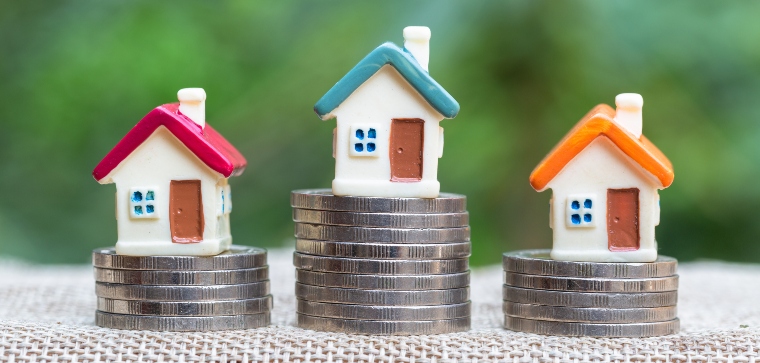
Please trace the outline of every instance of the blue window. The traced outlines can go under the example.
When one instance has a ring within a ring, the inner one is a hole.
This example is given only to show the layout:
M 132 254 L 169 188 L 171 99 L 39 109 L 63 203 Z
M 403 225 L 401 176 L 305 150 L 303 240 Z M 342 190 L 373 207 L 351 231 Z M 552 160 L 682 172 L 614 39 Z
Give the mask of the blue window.
M 217 215 L 220 216 L 231 213 L 232 208 L 231 195 L 230 185 L 218 186 L 219 199 L 218 202 Z
M 378 135 L 377 134 L 377 127 L 372 125 L 356 125 L 351 128 L 351 144 L 350 154 L 353 156 L 376 156 Z
M 157 218 L 155 203 L 156 201 L 156 192 L 157 188 L 153 187 L 149 188 L 141 187 L 139 188 L 133 188 L 130 190 L 129 199 L 130 216 L 133 218 Z
M 594 210 L 593 207 L 595 203 L 595 195 L 589 194 L 579 194 L 577 195 L 569 195 L 567 201 L 567 219 L 566 225 L 569 227 L 591 227 L 595 226 Z

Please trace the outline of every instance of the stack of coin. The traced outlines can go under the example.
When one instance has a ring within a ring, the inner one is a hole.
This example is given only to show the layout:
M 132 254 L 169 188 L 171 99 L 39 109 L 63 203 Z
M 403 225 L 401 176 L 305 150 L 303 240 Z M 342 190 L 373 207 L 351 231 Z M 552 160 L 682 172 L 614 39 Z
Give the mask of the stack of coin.
M 442 194 L 437 198 L 336 197 L 328 190 L 299 190 L 292 193 L 293 218 L 295 222 L 296 248 L 294 263 L 297 269 L 297 318 L 299 327 L 316 330 L 363 334 L 390 334 L 397 335 L 450 333 L 468 330 L 470 326 L 471 306 L 469 299 L 469 273 L 468 260 L 471 249 L 466 198 L 460 195 Z
M 653 263 L 610 263 L 555 261 L 549 257 L 549 250 L 528 250 L 504 253 L 503 262 L 505 284 L 503 288 L 505 323 L 507 329 L 524 332 L 551 335 L 609 337 L 646 337 L 673 334 L 679 332 L 679 321 L 676 315 L 678 278 L 676 274 L 677 262 L 674 258 L 661 256 Z
M 269 282 L 266 249 L 233 245 L 228 251 L 216 256 L 135 256 L 117 255 L 112 247 L 93 250 L 93 260 L 97 298 L 96 325 L 103 327 L 118 329 L 168 331 L 207 331 L 258 328 L 269 324 L 272 305 Z

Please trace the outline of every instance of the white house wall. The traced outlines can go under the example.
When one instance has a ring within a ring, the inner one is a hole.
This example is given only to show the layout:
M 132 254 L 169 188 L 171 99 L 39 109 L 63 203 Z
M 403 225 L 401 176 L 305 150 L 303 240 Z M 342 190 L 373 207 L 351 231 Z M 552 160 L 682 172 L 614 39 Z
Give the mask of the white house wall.
M 628 156 L 623 153 L 607 137 L 598 137 L 571 161 L 563 169 L 547 186 L 552 189 L 552 215 L 553 243 L 552 258 L 560 260 L 591 261 L 597 262 L 630 261 L 644 262 L 656 259 L 657 254 L 655 236 L 655 227 L 659 222 L 658 191 L 659 182 Z M 627 188 L 639 188 L 639 213 L 640 249 L 636 251 L 612 252 L 608 250 L 607 225 L 607 189 L 624 189 Z M 573 194 L 594 194 L 596 199 L 592 209 L 596 227 L 568 227 L 566 223 L 567 217 L 566 205 L 568 196 Z
M 117 253 L 135 255 L 159 255 L 164 254 L 187 255 L 207 255 L 222 252 L 230 242 L 228 215 L 217 217 L 218 197 L 218 186 L 226 185 L 226 178 L 209 168 L 162 125 L 109 175 L 117 187 L 116 208 L 118 231 Z M 204 220 L 203 243 L 182 244 L 172 243 L 169 218 L 170 184 L 171 180 L 200 180 Z M 156 207 L 157 219 L 136 219 L 130 217 L 129 190 L 134 187 L 156 187 Z
M 333 112 L 337 118 L 337 128 L 335 144 L 336 176 L 333 182 L 333 192 L 337 195 L 400 197 L 437 197 L 441 185 L 437 182 L 437 171 L 439 152 L 439 123 L 443 118 L 392 66 L 386 65 L 359 87 Z M 393 118 L 418 118 L 424 120 L 423 166 L 421 182 L 390 182 L 391 174 L 389 148 L 391 126 Z M 377 157 L 358 157 L 350 155 L 352 125 L 376 125 L 378 136 L 376 147 Z

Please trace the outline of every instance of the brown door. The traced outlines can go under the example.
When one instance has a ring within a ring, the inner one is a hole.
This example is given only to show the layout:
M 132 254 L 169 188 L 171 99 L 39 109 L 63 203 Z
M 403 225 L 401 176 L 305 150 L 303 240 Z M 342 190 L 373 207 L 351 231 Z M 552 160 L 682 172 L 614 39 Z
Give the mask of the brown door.
M 639 189 L 635 188 L 629 189 L 608 189 L 607 198 L 607 218 L 608 240 L 608 247 L 610 251 L 635 251 L 639 249 L 640 245 L 639 220 Z
M 197 243 L 203 240 L 204 221 L 200 180 L 172 180 L 170 186 L 170 224 L 172 239 L 173 243 Z
M 422 177 L 423 160 L 424 130 L 424 120 L 418 119 L 393 119 L 390 138 L 390 147 L 391 181 L 398 182 L 413 182 L 420 181 Z

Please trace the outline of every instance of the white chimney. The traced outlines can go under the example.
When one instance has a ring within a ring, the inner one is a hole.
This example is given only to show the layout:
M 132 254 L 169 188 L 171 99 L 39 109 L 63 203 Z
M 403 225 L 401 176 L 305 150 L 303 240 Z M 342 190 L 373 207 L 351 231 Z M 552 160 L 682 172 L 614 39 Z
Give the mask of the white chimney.
M 425 71 L 428 71 L 429 57 L 429 41 L 431 37 L 431 32 L 428 27 L 420 26 L 408 26 L 403 29 L 404 44 L 404 48 L 411 53 L 420 65 Z
M 614 121 L 638 138 L 640 138 L 642 134 L 642 116 L 643 98 L 640 94 L 632 93 L 624 93 L 616 96 L 615 101 L 616 107 L 616 113 Z
M 203 88 L 185 88 L 178 91 L 177 96 L 180 102 L 179 111 L 204 129 L 205 126 L 205 106 L 206 94 Z

